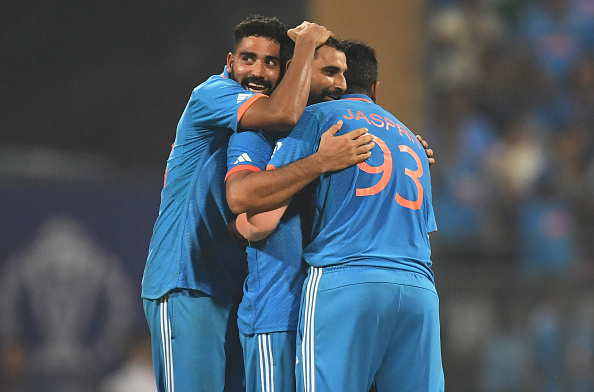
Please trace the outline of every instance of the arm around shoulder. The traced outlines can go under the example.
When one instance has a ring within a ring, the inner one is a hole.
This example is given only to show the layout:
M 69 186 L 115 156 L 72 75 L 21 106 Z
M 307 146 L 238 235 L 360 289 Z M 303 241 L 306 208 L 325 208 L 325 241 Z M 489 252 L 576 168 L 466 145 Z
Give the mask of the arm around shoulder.
M 322 136 L 318 150 L 313 154 L 277 169 L 254 172 L 250 171 L 237 172 L 228 176 L 226 184 L 227 199 L 230 209 L 237 214 L 245 212 L 255 213 L 272 210 L 282 206 L 284 202 L 321 175 L 327 172 L 337 171 L 364 161 L 371 155 L 371 150 L 374 146 L 373 137 L 363 128 L 355 130 L 340 136 L 334 136 L 343 124 L 339 122 L 326 131 Z

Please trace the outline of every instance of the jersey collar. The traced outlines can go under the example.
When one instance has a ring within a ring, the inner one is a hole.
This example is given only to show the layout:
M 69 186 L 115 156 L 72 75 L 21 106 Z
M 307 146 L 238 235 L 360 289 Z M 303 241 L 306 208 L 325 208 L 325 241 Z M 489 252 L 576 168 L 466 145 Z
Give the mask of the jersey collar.
M 227 71 L 227 66 L 225 66 L 223 72 L 221 73 L 221 77 L 228 79 L 229 79 L 229 75 Z
M 341 99 L 351 100 L 368 102 L 369 103 L 373 103 L 373 102 L 367 95 L 363 94 L 344 94 Z

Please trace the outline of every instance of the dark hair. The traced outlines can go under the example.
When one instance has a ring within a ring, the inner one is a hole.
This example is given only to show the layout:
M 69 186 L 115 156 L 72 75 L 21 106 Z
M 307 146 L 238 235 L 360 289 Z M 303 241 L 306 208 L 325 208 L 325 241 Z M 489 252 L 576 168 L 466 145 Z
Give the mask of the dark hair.
M 345 49 L 344 42 L 332 37 L 329 37 L 328 40 L 317 48 L 315 53 L 317 56 L 317 50 L 324 46 L 328 46 L 337 50 L 344 53 Z M 284 51 L 281 45 L 281 56 L 285 56 L 287 61 L 292 58 L 295 44 L 291 39 L 289 44 L 285 45 Z
M 347 84 L 347 88 L 346 93 L 362 93 L 369 94 L 371 91 L 371 87 L 378 78 L 378 62 L 374 48 L 360 41 L 350 40 L 346 40 L 342 42 L 347 61 L 347 70 L 345 73 L 345 77 Z
M 341 52 L 345 52 L 345 47 L 344 42 L 337 39 L 333 37 L 329 37 L 327 41 L 319 47 L 316 50 L 324 46 L 328 46 L 337 50 Z
M 289 38 L 286 42 L 281 43 L 280 55 L 283 66 L 284 67 L 287 62 L 288 61 L 292 59 L 294 53 L 295 43 L 293 40 Z
M 291 58 L 294 46 L 293 42 L 287 35 L 287 27 L 277 17 L 267 17 L 259 15 L 250 15 L 243 21 L 236 26 L 234 30 L 234 44 L 233 51 L 235 52 L 243 39 L 252 36 L 265 37 L 279 42 L 280 46 L 281 75 L 284 74 L 286 62 Z
M 287 29 L 284 23 L 282 23 L 277 17 L 267 17 L 259 15 L 250 15 L 243 21 L 236 26 L 234 30 L 234 50 L 236 50 L 243 38 L 253 36 L 265 37 L 276 41 L 282 44 L 290 40 L 287 35 Z

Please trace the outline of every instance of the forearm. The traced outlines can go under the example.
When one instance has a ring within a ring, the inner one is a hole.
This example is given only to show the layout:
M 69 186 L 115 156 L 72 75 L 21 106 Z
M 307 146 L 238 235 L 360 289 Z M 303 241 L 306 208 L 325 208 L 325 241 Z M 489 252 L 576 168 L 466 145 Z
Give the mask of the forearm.
M 243 115 L 239 122 L 239 129 L 265 129 L 269 131 L 286 130 L 293 128 L 302 114 L 307 103 L 310 88 L 314 57 L 316 48 L 326 42 L 332 33 L 322 26 L 305 21 L 301 25 L 287 31 L 287 36 L 295 42 L 293 57 L 282 80 L 269 97 L 262 98 L 253 103 Z
M 360 128 L 340 136 L 333 136 L 342 127 L 342 122 L 340 121 L 331 127 L 322 135 L 318 150 L 311 155 L 278 169 L 255 172 L 246 171 L 233 173 L 227 178 L 226 189 L 226 195 L 229 207 L 234 213 L 239 214 L 247 211 L 254 213 L 275 209 L 288 199 L 324 173 L 338 171 L 364 161 L 370 156 L 374 143 L 372 142 L 373 136 L 368 134 L 366 128 Z
M 276 169 L 257 172 L 252 172 L 238 180 L 230 178 L 227 183 L 227 198 L 229 206 L 234 213 L 239 214 L 247 211 L 253 214 L 265 211 L 269 211 L 280 207 L 289 199 L 326 171 L 325 166 L 318 153 L 307 157 L 283 167 Z
M 291 200 L 290 198 L 284 202 L 282 206 L 276 209 L 255 214 L 249 213 L 238 214 L 236 227 L 241 236 L 249 241 L 259 241 L 264 239 L 270 235 L 276 228 L 280 220 L 287 208 Z
M 297 123 L 306 106 L 309 94 L 311 81 L 312 67 L 316 46 L 316 42 L 312 37 L 304 36 L 297 40 L 291 65 L 281 81 L 270 97 L 270 105 L 276 108 L 283 113 L 287 113 L 293 118 L 293 122 L 292 126 Z

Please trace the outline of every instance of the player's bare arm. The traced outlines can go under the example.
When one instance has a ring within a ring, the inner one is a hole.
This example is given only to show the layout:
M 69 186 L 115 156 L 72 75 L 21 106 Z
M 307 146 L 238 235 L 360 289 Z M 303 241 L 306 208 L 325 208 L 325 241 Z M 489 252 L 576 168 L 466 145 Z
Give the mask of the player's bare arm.
M 259 241 L 264 239 L 270 235 L 277 227 L 280 220 L 287 208 L 292 198 L 290 198 L 283 203 L 281 207 L 273 210 L 254 214 L 249 212 L 247 213 L 243 213 L 237 216 L 235 224 L 236 229 L 243 239 L 250 241 Z
M 291 65 L 281 81 L 270 96 L 261 98 L 252 104 L 243 115 L 239 123 L 240 129 L 265 129 L 270 131 L 291 129 L 297 123 L 305 108 L 309 94 L 311 81 L 312 65 L 316 48 L 326 42 L 329 37 L 334 36 L 331 32 L 322 26 L 308 22 L 304 22 L 297 27 L 288 31 L 288 36 L 295 41 L 295 47 Z
M 256 213 L 249 212 L 240 214 L 237 218 L 235 228 L 242 238 L 252 241 L 258 241 L 264 239 L 275 230 L 282 216 L 286 210 L 291 200 L 291 198 L 283 203 L 280 207 L 273 210 Z M 360 158 L 360 151 L 355 151 L 361 147 L 357 147 L 348 142 L 350 138 L 342 139 L 338 139 L 334 135 L 340 128 L 343 122 L 339 122 L 323 134 L 320 143 L 320 148 L 323 152 L 317 156 L 320 160 L 319 164 L 323 166 L 326 163 L 336 164 L 342 157 L 351 155 L 355 157 L 354 163 Z M 351 137 L 355 139 L 368 135 L 366 128 L 358 129 Z M 322 170 L 333 171 L 343 169 L 343 167 L 337 166 L 334 169 L 331 165 Z M 335 148 L 327 148 L 328 144 Z
M 229 175 L 226 182 L 226 193 L 229 206 L 234 213 L 239 214 L 247 211 L 254 213 L 273 210 L 283 205 L 286 201 L 316 178 L 327 172 L 338 171 L 364 161 L 371 155 L 371 150 L 374 146 L 373 135 L 369 134 L 366 128 L 361 128 L 339 136 L 334 136 L 342 126 L 342 121 L 333 126 L 322 135 L 319 148 L 315 153 L 309 156 L 278 169 L 255 172 L 244 170 Z
M 240 214 L 234 222 L 233 227 L 236 232 L 243 241 L 259 241 L 264 239 L 270 235 L 276 228 L 282 216 L 286 210 L 289 204 L 291 199 L 289 199 L 280 207 L 276 209 L 255 214 L 250 212 Z M 430 165 L 434 163 L 433 150 L 429 148 L 428 143 L 423 139 L 421 135 L 415 135 L 425 149 Z M 331 137 L 331 131 L 324 135 L 327 138 Z M 337 125 L 332 131 L 339 129 Z

